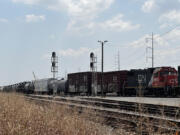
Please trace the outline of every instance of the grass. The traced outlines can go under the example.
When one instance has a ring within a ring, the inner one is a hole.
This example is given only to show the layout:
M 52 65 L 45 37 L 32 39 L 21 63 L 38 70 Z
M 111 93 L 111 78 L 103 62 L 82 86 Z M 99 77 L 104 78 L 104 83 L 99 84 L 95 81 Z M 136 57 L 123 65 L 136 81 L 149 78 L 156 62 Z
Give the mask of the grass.
M 53 104 L 43 105 L 32 102 L 27 101 L 24 97 L 16 94 L 6 93 L 0 93 L 0 135 L 113 135 L 117 134 L 122 135 L 126 135 L 126 133 L 122 130 L 114 131 L 109 127 L 101 124 L 104 122 L 95 122 L 103 120 L 100 118 L 96 118 L 96 120 L 91 120 L 87 118 L 91 117 L 88 110 L 84 111 L 84 113 L 79 114 L 79 112 L 75 109 L 71 109 L 66 106 L 55 105 Z

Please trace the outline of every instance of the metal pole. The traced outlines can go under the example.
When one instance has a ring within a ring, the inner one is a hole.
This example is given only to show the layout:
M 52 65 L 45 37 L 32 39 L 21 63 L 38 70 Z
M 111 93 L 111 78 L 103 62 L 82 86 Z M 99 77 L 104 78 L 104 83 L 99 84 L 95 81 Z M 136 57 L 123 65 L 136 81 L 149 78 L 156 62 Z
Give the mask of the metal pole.
M 102 65 L 101 69 L 102 67 L 101 78 L 101 95 L 103 96 L 104 95 L 103 86 L 103 71 L 104 57 L 104 42 L 102 42 L 102 62 L 101 67 Z
M 104 41 L 99 41 L 97 42 L 101 43 L 102 47 L 102 60 L 101 67 L 102 65 L 101 69 L 102 67 L 101 71 L 102 69 L 101 74 L 101 95 L 104 96 L 103 83 L 103 75 L 104 61 L 104 44 L 109 41 L 106 40 Z

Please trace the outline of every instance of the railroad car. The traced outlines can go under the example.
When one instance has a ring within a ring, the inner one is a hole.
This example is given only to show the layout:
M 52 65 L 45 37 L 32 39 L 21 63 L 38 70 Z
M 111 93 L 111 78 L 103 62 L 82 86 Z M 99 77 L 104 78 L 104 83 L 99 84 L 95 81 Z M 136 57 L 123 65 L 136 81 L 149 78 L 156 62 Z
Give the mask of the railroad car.
M 29 94 L 33 94 L 34 92 L 34 82 L 32 80 L 31 82 L 27 82 L 24 86 L 24 93 Z
M 91 72 L 83 72 L 79 73 L 76 73 L 68 74 L 68 84 L 69 86 L 68 93 L 77 95 L 78 93 L 78 95 L 81 94 L 91 94 L 91 83 L 92 77 Z
M 68 89 L 66 93 L 77 95 L 92 95 L 93 91 L 93 87 L 96 87 L 97 91 L 97 93 L 100 93 L 101 91 L 101 78 L 100 80 L 101 76 L 101 73 L 99 72 L 94 72 L 96 73 L 90 72 L 82 72 L 78 73 L 74 73 L 68 74 Z
M 32 83 L 30 82 L 19 82 L 21 83 L 17 83 L 12 85 L 5 86 L 3 87 L 3 91 L 8 92 L 19 92 L 26 93 L 27 89 L 25 87 L 28 83 Z M 29 89 L 28 88 L 28 90 L 29 90 Z
M 60 95 L 64 95 L 68 94 L 68 88 L 69 90 L 68 86 L 69 88 L 68 81 L 64 79 L 60 79 L 62 80 L 58 80 L 57 83 L 57 94 Z
M 54 89 L 57 90 L 56 85 L 57 87 L 57 79 L 49 78 L 45 78 L 47 79 L 43 79 L 35 80 L 34 83 L 34 93 L 43 94 L 53 94 L 53 91 Z
M 103 87 L 105 94 L 112 93 L 119 95 L 123 95 L 123 91 L 125 87 L 125 85 L 127 81 L 127 77 L 128 71 L 113 71 L 109 72 L 105 72 L 103 75 Z
M 16 92 L 25 93 L 26 93 L 26 89 L 25 86 L 31 82 L 22 82 L 17 84 L 16 84 L 14 89 Z

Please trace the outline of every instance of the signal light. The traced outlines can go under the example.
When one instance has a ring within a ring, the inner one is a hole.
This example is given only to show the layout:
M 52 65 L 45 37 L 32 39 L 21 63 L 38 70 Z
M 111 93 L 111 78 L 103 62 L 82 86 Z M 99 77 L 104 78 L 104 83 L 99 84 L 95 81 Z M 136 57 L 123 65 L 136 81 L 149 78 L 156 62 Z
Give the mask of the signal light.
M 52 62 L 52 67 L 55 67 L 56 65 L 56 63 L 54 62 Z
M 52 57 L 55 58 L 56 56 L 56 52 L 52 52 Z
M 94 68 L 94 63 L 92 61 L 90 64 L 91 69 L 92 68 Z
M 94 53 L 92 51 L 90 54 L 90 58 L 94 58 Z

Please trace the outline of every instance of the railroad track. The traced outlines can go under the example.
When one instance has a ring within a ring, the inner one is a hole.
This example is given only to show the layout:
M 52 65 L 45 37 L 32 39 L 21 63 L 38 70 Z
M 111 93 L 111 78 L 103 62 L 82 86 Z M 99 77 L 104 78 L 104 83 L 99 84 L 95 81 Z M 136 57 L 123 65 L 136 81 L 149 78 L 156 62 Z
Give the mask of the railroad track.
M 83 97 L 79 98 L 55 97 L 50 96 L 32 95 L 26 95 L 26 99 L 44 103 L 48 103 L 52 102 L 57 104 L 66 105 L 71 107 L 75 107 L 80 109 L 80 110 L 84 109 L 88 109 L 96 111 L 99 116 L 106 118 L 106 120 L 107 124 L 112 126 L 116 128 L 123 125 L 128 125 L 132 128 L 127 129 L 131 131 L 137 131 L 141 126 L 141 130 L 145 132 L 143 133 L 146 134 L 147 132 L 147 128 L 149 128 L 152 130 L 162 130 L 160 131 L 165 133 L 174 132 L 180 132 L 180 128 L 179 109 L 178 107 L 164 106 L 159 105 L 143 104 L 130 102 L 118 101 L 102 99 L 88 98 Z

